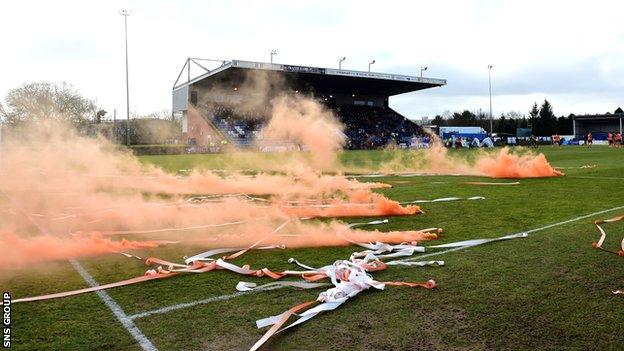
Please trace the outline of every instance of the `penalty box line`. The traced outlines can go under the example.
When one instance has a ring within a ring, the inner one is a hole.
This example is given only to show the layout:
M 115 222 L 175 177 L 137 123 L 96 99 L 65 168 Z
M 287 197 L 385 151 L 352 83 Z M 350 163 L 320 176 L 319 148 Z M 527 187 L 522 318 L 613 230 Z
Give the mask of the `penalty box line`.
M 104 290 L 99 290 L 95 292 L 98 296 L 111 311 L 117 319 L 138 343 L 143 350 L 148 351 L 156 351 L 158 350 L 153 344 L 134 323 L 131 318 L 127 315 L 115 300 Z M 87 284 L 92 287 L 99 286 L 98 282 L 94 279 L 78 261 L 74 259 L 70 259 L 69 261 L 73 267 L 80 275 Z
M 254 291 L 249 292 L 240 292 L 212 297 L 200 300 L 172 305 L 127 316 L 131 320 L 152 316 L 152 315 L 163 314 L 177 310 L 196 306 L 202 304 L 207 304 L 215 302 L 228 300 L 253 293 Z M 563 221 L 554 223 L 544 226 L 517 233 L 517 234 L 524 233 L 528 234 L 537 232 L 589 218 L 598 215 L 618 210 L 624 209 L 624 205 L 591 213 Z M 417 256 L 419 258 L 423 258 L 441 255 L 452 252 L 463 250 L 469 248 L 468 246 L 464 246 Z M 263 291 L 270 290 L 283 288 L 284 287 L 279 287 L 268 288 Z
M 250 291 L 246 292 L 238 292 L 230 294 L 210 297 L 205 299 L 172 305 L 148 311 L 135 314 L 128 316 L 129 319 L 133 320 L 138 318 L 142 318 L 158 314 L 164 314 L 175 310 L 187 308 L 196 306 L 202 304 L 207 304 L 218 301 L 223 301 L 254 293 L 255 291 Z M 282 286 L 277 286 L 273 287 L 268 287 L 260 291 L 266 291 L 280 289 L 285 287 Z
M 103 290 L 100 290 L 95 292 L 98 296 L 113 313 L 117 319 L 138 343 L 144 351 L 159 351 L 151 342 L 125 313 L 117 303 L 117 302 L 113 300 L 107 292 Z M 8 199 L 12 206 L 24 215 L 43 235 L 52 236 L 46 227 L 42 226 L 35 220 L 17 203 L 4 191 L 0 188 L 0 193 L 7 199 Z M 72 266 L 89 286 L 93 287 L 100 286 L 97 282 L 84 268 L 76 259 L 70 259 L 69 261 Z
M 541 227 L 519 232 L 514 234 L 519 234 L 524 233 L 528 234 L 537 232 L 549 229 L 555 227 L 571 223 L 598 215 L 618 210 L 624 209 L 624 206 L 619 206 L 612 208 L 595 212 L 577 217 L 567 220 L 551 224 Z M 472 247 L 470 246 L 463 246 L 459 247 L 450 249 L 418 256 L 422 258 L 440 255 L 451 252 L 463 250 Z
M 572 175 L 570 176 L 566 175 L 566 178 L 571 178 L 586 179 L 605 180 L 624 180 L 624 177 L 603 176 L 584 176 L 580 175 L 578 176 Z

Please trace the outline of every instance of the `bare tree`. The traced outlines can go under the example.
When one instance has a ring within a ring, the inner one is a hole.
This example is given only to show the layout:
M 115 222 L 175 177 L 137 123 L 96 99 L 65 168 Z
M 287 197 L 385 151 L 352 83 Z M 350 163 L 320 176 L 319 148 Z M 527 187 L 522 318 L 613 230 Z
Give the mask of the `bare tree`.
M 0 103 L 0 122 L 5 120 L 7 115 L 3 105 L 1 101 Z
M 46 82 L 37 82 L 25 84 L 9 91 L 5 99 L 6 107 L 1 113 L 2 113 L 7 124 L 13 125 L 29 121 L 46 120 L 50 119 L 69 122 L 75 125 L 80 125 L 85 123 L 90 119 L 95 118 L 96 105 L 93 101 L 80 95 L 74 87 L 64 82 L 60 83 Z
M 509 119 L 521 119 L 526 116 L 521 112 L 519 111 L 510 111 L 504 114 Z
M 156 111 L 149 114 L 144 117 L 146 118 L 150 118 L 166 120 L 170 120 L 172 119 L 171 115 L 172 116 L 171 112 L 167 109 L 163 109 L 163 110 Z

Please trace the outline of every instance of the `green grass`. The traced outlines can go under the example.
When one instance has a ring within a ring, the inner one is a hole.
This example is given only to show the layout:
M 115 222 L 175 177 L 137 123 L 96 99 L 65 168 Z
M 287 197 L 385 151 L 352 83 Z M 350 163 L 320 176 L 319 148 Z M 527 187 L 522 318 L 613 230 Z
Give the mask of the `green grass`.
M 438 256 L 446 261 L 446 266 L 421 268 L 393 267 L 373 275 L 380 280 L 422 281 L 432 278 L 439 283 L 434 290 L 389 287 L 384 291 L 366 291 L 334 311 L 325 313 L 298 327 L 276 336 L 264 348 L 268 350 L 328 350 L 501 349 L 526 350 L 537 349 L 618 350 L 624 345 L 624 297 L 611 295 L 611 290 L 624 288 L 624 259 L 592 249 L 590 243 L 598 238 L 592 220 L 624 213 L 620 210 L 531 234 L 528 238 L 496 243 Z M 393 188 L 380 191 L 391 198 L 402 201 L 453 196 L 485 196 L 487 200 L 424 204 L 425 215 L 393 218 L 379 230 L 399 230 L 440 227 L 446 229 L 439 243 L 485 237 L 495 237 L 539 227 L 598 211 L 624 205 L 624 149 L 566 147 L 556 149 L 546 147 L 541 149 L 554 166 L 569 167 L 596 164 L 592 169 L 569 168 L 565 177 L 521 180 L 518 186 L 472 186 L 460 184 L 467 180 L 483 180 L 476 177 L 437 176 L 404 178 L 392 177 L 371 179 L 394 184 Z M 160 350 L 245 350 L 265 333 L 255 328 L 255 320 L 279 313 L 296 304 L 315 298 L 321 290 L 304 291 L 279 289 L 138 319 L 134 322 Z M 14 350 L 139 350 L 138 346 L 94 293 L 64 299 L 13 305 Z M 129 315 L 169 305 L 233 293 L 235 284 L 240 280 L 266 282 L 221 271 L 183 276 L 110 290 L 110 294 Z M 41 270 L 23 269 L 0 277 L 0 286 L 17 298 L 83 287 L 84 283 L 67 262 L 56 262 Z M 347 259 L 354 247 L 249 252 L 234 262 L 281 269 L 289 267 L 286 260 L 292 256 L 311 265 L 323 265 L 338 259 Z M 141 262 L 114 255 L 80 260 L 87 270 L 102 284 L 143 274 L 145 267 Z M 177 156 L 145 156 L 140 160 L 173 171 L 192 168 L 226 168 L 228 155 L 181 155 Z M 387 160 L 399 152 L 358 151 L 341 153 L 342 163 L 358 165 Z M 183 256 L 199 252 L 203 247 L 182 245 L 139 251 L 139 255 L 156 255 L 179 262 Z M 624 234 L 624 223 L 606 224 L 607 232 L 612 234 L 608 246 L 614 250 Z M 279 162 L 280 155 L 248 155 L 249 160 L 260 157 Z

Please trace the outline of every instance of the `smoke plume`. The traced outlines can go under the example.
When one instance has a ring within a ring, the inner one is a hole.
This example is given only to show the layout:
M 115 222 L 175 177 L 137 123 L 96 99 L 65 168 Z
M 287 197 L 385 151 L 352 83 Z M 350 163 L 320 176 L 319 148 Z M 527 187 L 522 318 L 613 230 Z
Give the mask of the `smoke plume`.
M 82 136 L 73 129 L 54 122 L 41 122 L 12 131 L 3 143 L 0 163 L 0 243 L 12 252 L 0 258 L 4 268 L 29 263 L 153 247 L 177 241 L 199 243 L 208 247 L 234 246 L 243 248 L 260 237 L 266 237 L 267 241 L 296 247 L 346 244 L 344 237 L 368 241 L 400 238 L 402 234 L 369 233 L 351 229 L 334 221 L 324 226 L 309 220 L 301 221 L 302 217 L 321 217 L 407 215 L 418 213 L 418 207 L 405 207 L 378 194 L 372 193 L 371 189 L 387 185 L 377 183 L 367 184 L 337 176 L 323 175 L 319 170 L 335 161 L 331 154 L 339 147 L 339 139 L 325 143 L 320 142 L 298 129 L 310 129 L 306 123 L 296 123 L 298 119 L 312 123 L 316 113 L 321 121 L 330 118 L 322 108 L 304 100 L 281 100 L 276 103 L 276 121 L 268 124 L 268 133 L 296 138 L 309 153 L 315 168 L 306 168 L 301 159 L 293 163 L 280 174 L 244 174 L 235 172 L 220 174 L 204 171 L 193 172 L 188 176 L 175 176 L 155 167 L 141 165 L 135 157 L 100 138 Z M 318 122 L 312 130 L 321 135 L 332 133 L 338 124 L 330 122 Z M 277 236 L 274 229 L 287 222 L 279 234 L 288 236 Z M 406 233 L 409 238 L 426 238 Z
M 555 177 L 565 175 L 551 166 L 543 154 L 536 154 L 528 150 L 520 148 L 514 152 L 507 148 L 491 150 L 476 150 L 468 155 L 461 153 L 454 154 L 438 142 L 434 142 L 429 148 L 425 149 L 404 151 L 405 150 L 389 151 L 385 152 L 389 155 L 389 160 L 382 162 L 378 165 L 373 164 L 354 166 L 347 165 L 344 170 L 351 173 L 369 173 L 373 172 L 392 173 L 408 173 L 418 175 L 463 175 L 480 176 L 494 178 L 524 178 Z

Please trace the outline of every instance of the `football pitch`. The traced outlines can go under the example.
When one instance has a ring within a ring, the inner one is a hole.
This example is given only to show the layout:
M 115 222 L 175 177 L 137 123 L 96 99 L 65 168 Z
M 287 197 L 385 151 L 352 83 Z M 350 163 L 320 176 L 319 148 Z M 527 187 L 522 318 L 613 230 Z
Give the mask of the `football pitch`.
M 374 227 L 380 231 L 409 230 L 437 227 L 445 229 L 437 244 L 527 232 L 526 238 L 497 242 L 461 250 L 430 250 L 420 256 L 446 261 L 443 267 L 390 267 L 373 275 L 381 281 L 437 281 L 437 288 L 427 289 L 388 286 L 385 290 L 366 290 L 336 310 L 323 313 L 301 326 L 276 334 L 262 349 L 281 350 L 548 349 L 621 349 L 624 344 L 624 296 L 611 293 L 624 287 L 624 258 L 591 248 L 599 235 L 592 221 L 624 214 L 624 149 L 571 147 L 553 148 L 549 146 L 540 148 L 551 164 L 567 174 L 562 177 L 518 180 L 518 185 L 501 186 L 471 185 L 464 182 L 511 182 L 471 176 L 387 176 L 358 179 L 392 184 L 392 188 L 375 190 L 396 201 L 482 196 L 484 200 L 422 203 L 423 215 L 390 217 L 388 223 Z M 266 332 L 256 328 L 255 321 L 284 311 L 304 301 L 314 300 L 324 288 L 305 290 L 286 288 L 240 294 L 234 289 L 239 280 L 267 284 L 271 279 L 236 275 L 226 271 L 214 271 L 204 274 L 190 274 L 56 300 L 12 304 L 12 348 L 18 350 L 247 350 Z M 147 269 L 143 262 L 114 253 L 75 261 L 58 261 L 12 271 L 0 269 L 0 286 L 15 299 L 87 287 L 89 283 L 105 284 L 141 275 Z M 356 247 L 316 248 L 250 251 L 232 262 L 277 270 L 291 269 L 288 259 L 293 257 L 312 266 L 323 266 L 339 259 L 347 259 Z M 140 162 L 157 165 L 173 173 L 194 168 L 216 169 L 229 168 L 227 155 L 143 156 Z M 205 251 L 203 246 L 183 242 L 163 247 L 132 251 L 140 257 L 155 256 L 176 262 L 189 255 Z M 390 157 L 402 151 L 344 151 L 339 157 L 345 165 L 371 164 Z M 624 236 L 624 222 L 604 225 L 609 235 L 604 247 L 615 251 Z M 345 222 L 366 222 L 380 217 L 344 219 Z M 248 155 L 273 159 L 279 163 L 280 155 Z M 472 151 L 457 151 L 458 157 L 471 157 Z M 244 158 L 231 167 L 246 168 Z

